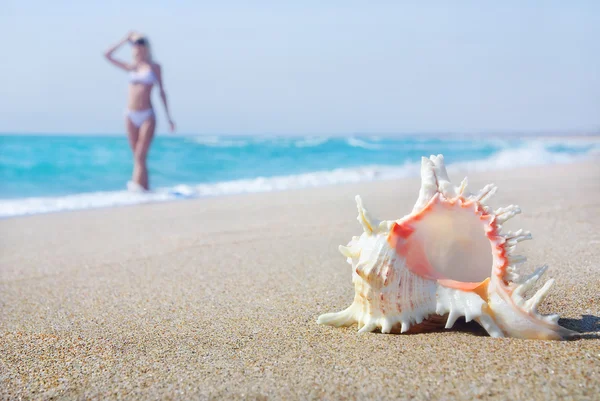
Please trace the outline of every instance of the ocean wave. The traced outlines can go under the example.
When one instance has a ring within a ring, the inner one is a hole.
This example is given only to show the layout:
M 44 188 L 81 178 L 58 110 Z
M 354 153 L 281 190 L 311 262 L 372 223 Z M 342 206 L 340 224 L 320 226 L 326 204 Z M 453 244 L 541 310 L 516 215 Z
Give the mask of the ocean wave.
M 218 136 L 197 136 L 189 138 L 190 141 L 203 146 L 212 147 L 226 148 L 233 147 L 244 147 L 248 145 L 250 141 L 243 139 L 233 138 L 229 138 Z
M 510 149 L 504 149 L 482 160 L 459 162 L 450 164 L 450 170 L 466 170 L 474 172 L 481 172 L 495 170 L 504 170 L 519 167 L 536 166 L 554 164 L 565 164 L 597 158 L 599 149 L 595 148 L 588 148 L 588 151 L 584 153 L 565 153 L 553 152 L 541 143 L 530 143 L 523 147 Z
M 320 146 L 320 145 L 324 144 L 329 141 L 329 137 L 305 137 L 294 142 L 294 146 L 299 148 L 312 147 Z
M 166 188 L 159 188 L 149 193 L 139 193 L 124 191 L 101 192 L 71 195 L 59 197 L 48 197 L 0 200 L 0 217 L 10 217 L 33 214 L 94 208 L 128 205 L 184 199 L 249 193 L 278 191 L 368 181 L 414 177 L 419 175 L 420 162 L 416 160 L 397 166 L 376 165 L 348 168 L 343 168 L 299 174 L 227 181 L 194 185 L 178 185 Z M 470 161 L 446 160 L 450 172 L 464 171 L 475 172 L 508 169 L 518 167 L 551 164 L 561 164 L 593 159 L 600 159 L 600 145 L 596 144 L 583 152 L 576 153 L 554 152 L 548 149 L 547 144 L 539 142 L 531 142 L 519 148 L 502 149 L 488 158 Z
M 510 143 L 506 141 L 495 141 L 488 140 L 484 141 L 454 142 L 443 142 L 443 149 L 446 151 L 474 151 L 490 149 L 503 149 L 510 148 Z M 400 150 L 409 151 L 407 150 L 427 152 L 439 146 L 439 143 L 433 142 L 414 142 L 416 143 L 398 144 L 392 144 L 391 146 Z M 390 148 L 387 146 L 386 150 Z
M 363 148 L 363 149 L 374 150 L 382 149 L 382 145 L 370 143 L 364 140 L 353 137 L 351 137 L 346 140 L 347 144 L 352 147 Z

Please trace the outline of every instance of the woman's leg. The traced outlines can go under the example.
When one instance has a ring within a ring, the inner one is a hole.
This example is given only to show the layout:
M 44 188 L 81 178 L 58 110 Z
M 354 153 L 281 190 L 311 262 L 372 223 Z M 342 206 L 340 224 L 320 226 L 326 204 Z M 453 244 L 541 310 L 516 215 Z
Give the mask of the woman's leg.
M 125 123 L 128 135 L 128 139 L 132 152 L 135 156 L 135 150 L 138 142 L 139 134 L 139 128 L 134 124 L 133 124 L 127 115 L 125 118 Z M 132 176 L 131 181 L 138 183 L 136 176 L 135 157 L 134 159 L 134 167 L 132 172 Z
M 125 119 L 125 123 L 128 136 L 129 143 L 132 151 L 134 154 L 139 135 L 139 129 L 136 125 L 132 123 L 128 116 L 126 116 Z
M 145 190 L 149 189 L 149 182 L 147 164 L 147 157 L 150 146 L 154 136 L 155 126 L 155 117 L 152 116 L 143 122 L 139 129 L 139 136 L 135 146 L 134 155 L 135 164 L 134 171 L 134 181 L 141 185 Z

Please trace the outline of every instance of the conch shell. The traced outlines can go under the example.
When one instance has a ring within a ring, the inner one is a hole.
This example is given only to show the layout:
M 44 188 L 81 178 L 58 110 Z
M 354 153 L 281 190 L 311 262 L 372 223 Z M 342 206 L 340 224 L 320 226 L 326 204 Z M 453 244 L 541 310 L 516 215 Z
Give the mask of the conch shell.
M 559 315 L 542 315 L 536 310 L 547 294 L 554 280 L 550 280 L 529 299 L 525 299 L 525 293 L 534 286 L 548 267 L 541 267 L 529 276 L 519 276 L 517 266 L 525 261 L 525 257 L 513 254 L 517 243 L 532 238 L 530 233 L 522 230 L 502 234 L 501 225 L 520 212 L 519 207 L 513 205 L 493 211 L 485 203 L 497 190 L 493 184 L 485 186 L 476 196 L 466 193 L 467 179 L 458 187 L 453 186 L 449 180 L 442 155 L 422 159 L 421 173 L 422 183 L 418 199 L 411 214 L 395 221 L 378 221 L 364 208 L 360 197 L 356 197 L 359 212 L 358 219 L 364 231 L 360 237 L 353 237 L 349 244 L 339 248 L 353 269 L 352 278 L 355 289 L 355 297 L 351 306 L 340 312 L 321 315 L 317 323 L 340 327 L 358 323 L 359 333 L 379 330 L 383 333 L 421 331 L 429 326 L 445 322 L 445 328 L 450 329 L 459 317 L 478 322 L 492 337 L 512 337 L 528 339 L 565 339 L 575 333 L 558 325 Z

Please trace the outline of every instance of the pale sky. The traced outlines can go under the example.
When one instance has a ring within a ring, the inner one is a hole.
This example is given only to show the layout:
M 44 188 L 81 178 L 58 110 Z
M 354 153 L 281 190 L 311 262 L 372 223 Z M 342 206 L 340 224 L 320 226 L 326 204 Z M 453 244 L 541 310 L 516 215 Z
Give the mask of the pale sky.
M 162 64 L 172 112 L 180 133 L 209 134 L 322 134 L 444 132 L 567 131 L 600 131 L 600 1 L 428 1 L 312 1 L 162 1 L 0 0 L 0 132 L 123 133 L 127 76 L 103 60 L 102 52 L 132 29 L 149 34 L 156 60 Z M 166 130 L 164 113 L 155 92 L 154 107 L 158 109 L 159 133 Z M 117 55 L 128 60 L 131 51 L 126 47 Z

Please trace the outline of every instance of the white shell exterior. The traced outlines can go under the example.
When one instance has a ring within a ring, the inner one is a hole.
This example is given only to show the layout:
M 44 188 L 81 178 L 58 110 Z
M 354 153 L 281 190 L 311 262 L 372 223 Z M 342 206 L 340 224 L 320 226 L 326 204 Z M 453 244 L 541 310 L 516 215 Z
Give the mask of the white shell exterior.
M 355 295 L 353 303 L 344 311 L 321 315 L 317 322 L 338 327 L 358 324 L 360 333 L 379 330 L 383 333 L 398 332 L 404 333 L 424 322 L 445 319 L 445 328 L 451 328 L 459 317 L 464 317 L 466 321 L 476 320 L 492 337 L 508 337 L 550 339 L 564 339 L 574 333 L 557 324 L 558 315 L 542 316 L 537 311 L 537 307 L 543 300 L 552 284 L 550 279 L 530 300 L 524 297 L 525 292 L 533 287 L 547 268 L 543 266 L 528 277 L 519 277 L 516 266 L 525 261 L 524 257 L 512 254 L 517 243 L 531 238 L 530 233 L 520 230 L 514 233 L 501 234 L 501 224 L 521 211 L 514 205 L 493 211 L 484 204 L 496 190 L 495 185 L 488 185 L 476 195 L 466 195 L 466 178 L 459 187 L 454 187 L 448 179 L 442 155 L 422 159 L 422 184 L 418 199 L 412 213 L 397 221 L 379 221 L 371 217 L 362 204 L 360 197 L 356 197 L 359 213 L 358 220 L 363 228 L 362 236 L 353 238 L 347 246 L 340 246 L 340 250 L 352 266 Z M 418 244 L 424 246 L 426 258 L 408 260 L 390 243 L 390 237 L 399 238 L 400 243 L 413 234 L 395 234 L 394 226 L 414 227 Z M 446 269 L 449 275 L 470 274 L 481 278 L 481 284 L 445 279 Z M 440 223 L 450 221 L 447 225 L 452 231 L 447 235 L 442 228 L 438 233 L 436 219 L 429 227 L 422 222 L 424 216 L 438 216 Z M 491 264 L 474 265 L 467 251 L 462 253 L 453 250 L 458 245 L 484 256 L 472 256 L 483 261 L 487 256 Z M 441 277 L 433 277 L 417 265 L 422 261 L 428 266 L 435 265 Z M 455 256 L 452 264 L 439 249 L 449 248 L 448 258 Z M 465 273 L 464 266 L 471 270 Z

